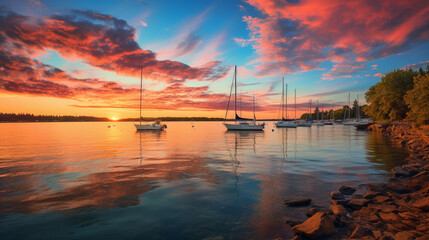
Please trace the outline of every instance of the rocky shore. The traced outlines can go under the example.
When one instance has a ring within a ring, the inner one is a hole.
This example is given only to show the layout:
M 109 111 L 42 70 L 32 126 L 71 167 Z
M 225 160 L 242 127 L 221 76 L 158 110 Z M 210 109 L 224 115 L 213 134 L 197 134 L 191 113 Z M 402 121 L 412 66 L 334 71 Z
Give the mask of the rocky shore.
M 396 166 L 391 170 L 392 176 L 387 183 L 369 183 L 358 186 L 343 186 L 336 191 L 331 192 L 331 204 L 330 209 L 312 208 L 307 211 L 308 220 L 301 222 L 291 220 L 287 221 L 296 235 L 293 239 L 340 239 L 393 240 L 429 240 L 429 137 L 408 123 L 379 124 L 377 123 L 363 127 L 359 130 L 366 130 L 380 133 L 407 147 L 410 155 L 405 159 L 406 164 L 402 166 Z M 306 201 L 301 204 L 309 203 L 307 198 L 286 200 L 285 204 L 297 204 L 298 200 Z M 366 186 L 366 192 L 360 194 L 356 193 L 356 188 L 360 188 Z

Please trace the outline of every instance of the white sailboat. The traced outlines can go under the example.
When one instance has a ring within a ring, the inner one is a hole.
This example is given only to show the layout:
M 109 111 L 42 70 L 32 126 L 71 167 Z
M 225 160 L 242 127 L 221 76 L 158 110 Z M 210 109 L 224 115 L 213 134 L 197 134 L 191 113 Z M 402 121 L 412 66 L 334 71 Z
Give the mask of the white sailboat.
M 312 125 L 312 121 L 311 116 L 309 119 L 309 114 L 310 116 L 311 110 L 311 100 L 309 100 L 309 108 L 310 112 L 309 110 L 310 113 L 308 114 L 307 113 L 307 118 L 306 120 L 302 120 L 298 121 L 298 127 L 311 127 Z
M 256 122 L 255 111 L 255 104 L 253 100 L 253 109 L 254 117 L 252 121 L 252 119 L 248 119 L 242 118 L 237 114 L 237 66 L 235 66 L 234 69 L 233 82 L 231 88 L 230 95 L 225 116 L 225 122 L 226 120 L 229 108 L 231 93 L 232 95 L 232 87 L 234 87 L 234 102 L 235 122 L 233 123 L 227 123 L 223 122 L 228 131 L 229 130 L 253 131 L 261 131 L 264 129 L 265 123 L 261 124 L 257 124 Z
M 324 122 L 326 126 L 327 125 L 333 125 L 334 123 L 334 114 L 333 103 L 332 105 L 332 110 L 330 112 L 329 120 L 328 120 Z
M 351 120 L 350 115 L 351 115 L 350 102 L 350 93 L 349 91 L 348 98 L 348 106 L 344 115 L 344 118 L 343 125 L 351 126 L 358 125 L 359 123 L 359 121 L 353 120 Z M 346 112 L 348 113 L 348 118 L 346 119 L 345 120 Z
M 282 119 L 276 123 L 275 124 L 276 127 L 279 128 L 283 128 L 281 127 L 288 128 L 295 128 L 299 125 L 292 120 L 288 119 L 287 118 L 288 113 L 287 108 L 287 92 L 288 86 L 286 83 L 286 94 L 283 93 L 285 92 L 284 85 L 284 77 L 283 79 L 282 90 L 281 107 L 282 115 Z M 286 114 L 285 114 L 284 115 L 285 110 L 286 108 Z M 285 116 L 286 115 L 286 120 L 284 117 L 285 117 Z
M 142 124 L 142 114 L 141 116 L 142 108 L 142 67 L 141 69 L 141 73 L 140 90 L 140 113 L 139 124 L 134 124 L 136 128 L 136 130 L 140 131 L 143 130 L 153 130 L 158 131 L 162 130 L 167 127 L 165 124 L 160 124 L 162 123 L 158 122 L 147 124 Z

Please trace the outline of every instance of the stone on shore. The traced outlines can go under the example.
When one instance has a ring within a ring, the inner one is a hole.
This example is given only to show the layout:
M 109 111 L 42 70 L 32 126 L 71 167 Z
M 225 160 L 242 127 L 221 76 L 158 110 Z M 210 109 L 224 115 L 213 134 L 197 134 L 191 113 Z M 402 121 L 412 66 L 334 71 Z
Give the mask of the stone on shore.
M 399 232 L 394 235 L 393 239 L 396 240 L 411 240 L 415 239 L 414 234 L 408 231 L 402 231 L 404 232 Z
M 363 195 L 363 198 L 368 199 L 372 199 L 380 195 L 380 193 L 378 192 L 373 192 L 369 191 Z
M 368 199 L 353 199 L 348 202 L 347 207 L 348 207 L 354 210 L 358 210 L 362 208 L 363 207 L 368 205 L 369 201 Z
M 330 193 L 331 199 L 336 200 L 340 200 L 344 199 L 344 195 L 338 191 L 333 191 Z
M 378 196 L 374 198 L 373 201 L 375 203 L 382 203 L 387 201 L 391 199 L 390 198 L 386 196 Z
M 373 192 L 384 192 L 385 190 L 386 184 L 380 183 L 371 183 L 373 184 L 368 184 L 367 186 L 367 190 Z
M 288 218 L 287 216 L 283 218 L 284 222 L 290 226 L 293 227 L 297 225 L 302 223 L 304 221 L 296 219 L 289 217 Z
M 346 186 L 342 186 L 339 188 L 339 192 L 345 195 L 352 195 L 355 191 L 356 193 L 356 189 L 352 187 Z
M 312 207 L 314 208 L 309 208 L 311 209 L 307 210 L 306 215 L 307 217 L 311 217 L 312 216 L 318 212 L 323 212 L 329 214 L 329 210 L 321 208 L 316 207 Z
M 390 223 L 397 223 L 401 221 L 401 218 L 396 214 L 392 212 L 387 213 L 381 212 L 380 211 L 379 215 L 381 219 L 385 222 Z
M 311 202 L 311 198 L 303 197 L 299 197 L 295 198 L 291 198 L 284 201 L 285 204 L 291 207 L 306 206 L 308 206 Z
M 413 206 L 418 208 L 425 212 L 429 211 L 429 196 L 427 196 L 427 197 L 419 199 L 413 204 Z
M 330 236 L 336 233 L 336 232 L 333 220 L 330 216 L 323 212 L 318 212 L 308 219 L 303 223 L 295 226 L 291 229 L 299 236 L 302 236 L 311 239 L 318 239 Z
M 346 216 L 347 214 L 347 212 L 345 208 L 343 207 L 345 206 L 339 205 L 331 205 L 331 207 L 330 208 L 334 215 L 338 217 L 342 216 Z
M 332 199 L 330 200 L 331 204 L 336 205 L 341 205 L 345 207 L 348 204 L 349 200 L 336 200 Z
M 409 172 L 403 168 L 398 166 L 394 167 L 391 171 L 391 172 L 393 176 L 394 177 L 405 177 L 409 176 Z

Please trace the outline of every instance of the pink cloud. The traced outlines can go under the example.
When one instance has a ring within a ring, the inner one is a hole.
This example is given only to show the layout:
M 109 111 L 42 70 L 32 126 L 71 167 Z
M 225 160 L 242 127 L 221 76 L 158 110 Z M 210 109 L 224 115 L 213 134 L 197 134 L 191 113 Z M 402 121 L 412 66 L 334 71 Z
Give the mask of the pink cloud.
M 381 58 L 404 51 L 412 44 L 429 38 L 429 7 L 424 0 L 400 1 L 385 1 L 381 0 L 367 1 L 319 0 L 304 0 L 295 2 L 275 0 L 247 0 L 246 2 L 253 6 L 265 15 L 262 17 L 247 16 L 243 17 L 250 31 L 249 39 L 234 39 L 237 43 L 243 46 L 249 43 L 264 60 L 257 67 L 260 75 L 272 75 L 280 72 L 285 73 L 303 70 L 302 66 L 317 68 L 320 62 L 329 61 L 336 63 L 350 62 L 351 63 L 368 61 Z

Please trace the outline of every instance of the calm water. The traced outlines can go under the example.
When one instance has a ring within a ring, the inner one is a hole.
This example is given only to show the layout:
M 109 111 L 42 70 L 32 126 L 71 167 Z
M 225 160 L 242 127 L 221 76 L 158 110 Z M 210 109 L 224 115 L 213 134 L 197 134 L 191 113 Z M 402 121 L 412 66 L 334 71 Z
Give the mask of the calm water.
M 329 192 L 344 184 L 358 184 L 368 182 L 385 181 L 392 166 L 398 164 L 405 155 L 404 151 L 391 145 L 387 140 L 378 135 L 356 130 L 342 125 L 291 129 L 276 129 L 269 122 L 265 132 L 226 132 L 221 122 L 196 122 L 193 129 L 191 122 L 169 122 L 165 132 L 136 132 L 132 123 L 117 123 L 110 128 L 106 127 L 112 123 L 0 123 L 0 239 L 238 239 L 268 239 L 292 236 L 290 228 L 282 222 L 284 216 L 305 219 L 306 208 L 288 208 L 282 203 L 284 199 L 297 196 L 311 196 L 314 205 L 329 206 Z

